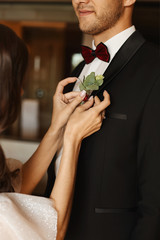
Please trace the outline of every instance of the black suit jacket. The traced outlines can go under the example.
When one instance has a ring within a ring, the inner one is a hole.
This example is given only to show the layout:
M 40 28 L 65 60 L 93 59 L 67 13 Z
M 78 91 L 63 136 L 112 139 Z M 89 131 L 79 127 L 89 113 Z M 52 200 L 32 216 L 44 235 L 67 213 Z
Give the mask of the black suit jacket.
M 158 54 L 158 50 L 145 41 L 137 30 L 125 43 L 118 52 L 110 64 L 104 75 L 105 77 L 104 83 L 99 90 L 92 93 L 102 99 L 104 88 L 109 92 L 111 99 L 111 104 L 106 111 L 106 118 L 103 123 L 101 130 L 83 140 L 79 158 L 75 192 L 71 217 L 66 238 L 68 240 L 160 240 L 160 62 Z M 48 194 L 51 189 L 53 184 L 53 169 L 54 163 L 52 163 L 49 169 Z M 82 62 L 73 73 L 74 76 L 78 76 L 83 68 L 85 62 Z

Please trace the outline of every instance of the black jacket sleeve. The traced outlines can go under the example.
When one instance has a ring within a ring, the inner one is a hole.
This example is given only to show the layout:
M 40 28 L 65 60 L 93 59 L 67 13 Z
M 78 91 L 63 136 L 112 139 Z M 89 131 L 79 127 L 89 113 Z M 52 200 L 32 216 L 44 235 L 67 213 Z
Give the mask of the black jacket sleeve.
M 142 118 L 139 135 L 138 154 L 138 197 L 138 217 L 137 224 L 131 236 L 131 240 L 160 240 L 160 76 L 158 76 L 156 81 L 149 94 L 147 103 L 145 105 Z

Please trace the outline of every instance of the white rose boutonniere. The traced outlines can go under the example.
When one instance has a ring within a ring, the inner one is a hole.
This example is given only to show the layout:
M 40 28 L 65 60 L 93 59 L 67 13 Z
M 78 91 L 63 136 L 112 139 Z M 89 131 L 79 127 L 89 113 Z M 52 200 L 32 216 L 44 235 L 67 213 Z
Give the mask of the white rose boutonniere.
M 82 103 L 87 101 L 91 94 L 94 90 L 98 90 L 99 88 L 103 83 L 104 76 L 102 75 L 95 75 L 95 72 L 91 72 L 86 78 L 85 76 L 82 82 L 80 79 L 81 82 L 79 86 L 80 91 L 84 90 L 86 91 L 86 95 Z

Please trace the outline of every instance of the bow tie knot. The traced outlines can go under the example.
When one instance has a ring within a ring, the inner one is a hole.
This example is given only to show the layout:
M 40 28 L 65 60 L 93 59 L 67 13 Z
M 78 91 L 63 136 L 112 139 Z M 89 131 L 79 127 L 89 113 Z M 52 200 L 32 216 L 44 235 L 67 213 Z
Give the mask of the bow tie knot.
M 82 55 L 86 63 L 87 64 L 91 63 L 96 57 L 103 61 L 108 62 L 109 62 L 110 58 L 110 55 L 106 46 L 107 45 L 104 45 L 101 41 L 101 43 L 97 45 L 96 50 L 92 50 L 90 47 L 84 46 L 82 45 L 81 47 L 82 51 Z

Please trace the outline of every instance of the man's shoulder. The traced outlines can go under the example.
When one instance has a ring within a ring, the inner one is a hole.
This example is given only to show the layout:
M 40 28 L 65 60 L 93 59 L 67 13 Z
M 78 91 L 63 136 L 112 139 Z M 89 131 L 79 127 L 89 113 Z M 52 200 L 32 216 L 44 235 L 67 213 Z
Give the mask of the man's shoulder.
M 127 40 L 124 45 L 126 47 L 127 45 L 127 50 L 132 49 L 134 52 L 134 48 L 135 48 L 139 51 L 136 52 L 140 54 L 136 55 L 139 59 L 140 60 L 144 59 L 143 58 L 148 61 L 154 61 L 152 60 L 159 61 L 160 59 L 160 45 L 157 44 L 157 45 L 152 42 L 148 41 L 139 30 L 136 30 Z
M 152 72 L 157 73 L 159 72 L 160 74 L 160 46 L 157 45 L 153 43 L 148 41 L 149 40 L 145 40 L 145 41 L 138 50 L 134 57 L 134 60 L 142 70 L 143 71 L 150 73 Z
M 157 45 L 153 43 L 146 40 L 143 46 L 142 47 L 144 54 L 148 56 L 147 59 L 147 60 L 156 61 L 160 61 L 160 45 Z

